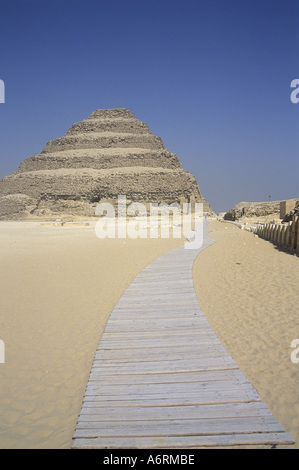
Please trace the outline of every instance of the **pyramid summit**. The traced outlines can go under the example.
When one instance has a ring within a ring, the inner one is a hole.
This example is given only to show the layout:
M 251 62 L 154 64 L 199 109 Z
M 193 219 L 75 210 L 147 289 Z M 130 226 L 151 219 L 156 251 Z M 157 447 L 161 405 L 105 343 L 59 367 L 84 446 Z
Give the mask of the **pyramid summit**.
M 99 202 L 109 202 L 117 205 L 118 195 L 126 195 L 128 202 L 155 203 L 168 203 L 194 201 L 204 203 L 204 213 L 213 214 L 212 209 L 202 195 L 195 177 L 183 169 L 177 155 L 167 150 L 161 138 L 153 135 L 147 124 L 137 119 L 130 110 L 123 108 L 95 110 L 88 118 L 73 124 L 64 136 L 48 142 L 40 154 L 25 159 L 13 174 L 0 179 L 0 219 L 19 219 L 41 217 L 71 216 L 92 217 Z

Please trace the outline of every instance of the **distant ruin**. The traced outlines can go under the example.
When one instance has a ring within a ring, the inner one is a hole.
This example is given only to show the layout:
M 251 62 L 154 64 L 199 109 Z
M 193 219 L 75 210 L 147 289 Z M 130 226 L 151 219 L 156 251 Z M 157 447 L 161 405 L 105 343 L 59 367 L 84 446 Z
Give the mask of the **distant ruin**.
M 298 203 L 298 199 L 289 199 L 291 200 L 279 201 L 255 202 L 241 202 L 237 204 L 232 208 L 224 214 L 224 220 L 233 221 L 237 221 L 243 218 L 255 218 L 272 216 L 277 219 L 284 219 L 290 211 L 292 211 Z
M 269 202 L 241 202 L 236 205 L 227 212 L 226 212 L 224 216 L 224 220 L 236 221 L 244 217 L 250 218 L 257 217 L 265 217 L 271 215 L 275 215 L 279 218 L 280 208 L 280 201 L 271 201 Z
M 288 221 L 292 220 L 294 214 L 295 215 L 299 215 L 298 210 L 299 212 L 299 200 L 293 199 L 291 200 L 281 201 L 280 206 L 280 219 L 282 219 L 287 222 Z

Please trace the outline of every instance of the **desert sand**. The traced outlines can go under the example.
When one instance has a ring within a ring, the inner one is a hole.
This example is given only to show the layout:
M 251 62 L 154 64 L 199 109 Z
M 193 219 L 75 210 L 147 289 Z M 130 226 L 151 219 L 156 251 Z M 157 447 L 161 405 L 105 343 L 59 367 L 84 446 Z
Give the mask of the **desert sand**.
M 45 448 L 66 449 L 71 447 L 72 439 L 94 355 L 110 313 L 120 296 L 136 275 L 151 261 L 165 252 L 183 243 L 184 239 L 99 239 L 95 236 L 94 223 L 87 226 L 55 226 L 50 224 L 42 225 L 38 222 L 0 222 L 1 293 L 0 318 L 0 338 L 5 344 L 5 363 L 0 365 L 0 448 Z M 291 362 L 291 341 L 299 337 L 297 308 L 299 299 L 297 282 L 299 270 L 298 258 L 275 249 L 272 244 L 238 228 L 229 223 L 211 222 L 209 235 L 217 241 L 199 255 L 194 265 L 194 282 L 200 305 L 218 336 L 287 432 L 291 432 L 299 445 L 299 365 Z
M 291 355 L 294 350 L 291 346 L 292 341 L 299 338 L 299 323 L 298 316 L 299 294 L 298 284 L 299 274 L 299 258 L 278 249 L 273 244 L 237 227 L 233 224 L 214 221 L 209 224 L 209 235 L 216 242 L 197 257 L 193 267 L 193 279 L 199 303 L 208 320 L 225 347 L 277 419 L 287 432 L 291 432 L 296 442 L 295 447 L 299 448 L 299 363 L 295 364 L 291 361 Z
M 168 250 L 184 242 L 180 239 L 100 239 L 95 236 L 94 222 L 89 226 L 56 226 L 49 224 L 41 226 L 39 222 L 0 222 L 1 293 L 0 308 L 0 339 L 5 343 L 5 363 L 0 365 L 0 448 L 49 448 L 62 449 L 71 447 L 73 435 L 95 352 L 110 313 L 120 296 L 138 273 L 150 262 Z

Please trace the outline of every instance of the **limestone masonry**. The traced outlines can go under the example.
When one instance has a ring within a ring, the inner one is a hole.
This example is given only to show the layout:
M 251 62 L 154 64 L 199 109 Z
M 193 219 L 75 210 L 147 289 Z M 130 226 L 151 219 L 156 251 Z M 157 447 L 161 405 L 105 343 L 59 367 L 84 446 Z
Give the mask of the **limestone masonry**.
M 136 119 L 133 113 L 127 109 L 100 109 L 95 111 L 86 119 L 71 126 L 65 136 L 49 141 L 39 155 L 32 156 L 23 161 L 13 174 L 0 179 L 0 219 L 22 219 L 30 217 L 84 216 L 89 217 L 94 216 L 96 207 L 99 202 L 109 202 L 116 205 L 118 195 L 127 195 L 127 204 L 134 201 L 145 203 L 179 203 L 191 201 L 202 202 L 206 213 L 213 214 L 212 209 L 202 195 L 195 177 L 183 169 L 177 156 L 167 150 L 161 138 L 153 135 L 146 124 Z
M 289 217 L 288 221 L 292 219 L 293 214 L 298 215 L 296 212 L 295 207 L 299 202 L 296 198 L 291 200 L 281 201 L 257 202 L 241 202 L 237 204 L 227 212 L 226 212 L 224 216 L 224 220 L 236 221 L 242 218 L 266 217 L 272 215 L 282 219 Z

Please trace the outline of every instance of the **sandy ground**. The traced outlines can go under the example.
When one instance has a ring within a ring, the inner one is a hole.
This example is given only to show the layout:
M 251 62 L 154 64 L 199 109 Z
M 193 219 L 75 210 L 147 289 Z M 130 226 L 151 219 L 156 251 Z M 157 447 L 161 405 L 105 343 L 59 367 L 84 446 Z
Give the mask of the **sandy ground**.
M 209 224 L 209 236 L 217 241 L 197 257 L 193 269 L 193 275 L 196 291 L 201 307 L 214 330 L 226 348 L 280 423 L 287 432 L 291 432 L 299 449 L 299 363 L 295 364 L 291 360 L 291 354 L 296 350 L 290 346 L 292 341 L 299 338 L 299 318 L 298 314 L 299 296 L 298 280 L 299 276 L 299 258 L 279 250 L 272 244 L 248 232 L 241 230 L 232 224 L 214 221 Z
M 98 240 L 93 226 L 67 226 L 41 225 L 35 222 L 0 222 L 0 276 L 1 288 L 0 311 L 0 338 L 5 344 L 5 363 L 0 365 L 0 448 L 45 448 L 66 449 L 71 447 L 72 438 L 94 355 L 110 313 L 118 299 L 137 273 L 155 258 L 184 241 L 179 239 L 150 239 Z M 299 445 L 299 365 L 291 362 L 291 341 L 299 337 L 298 304 L 299 298 L 298 287 L 299 259 L 275 249 L 273 245 L 228 223 L 213 222 L 209 225 L 211 237 L 218 241 L 199 255 L 194 266 L 194 281 L 200 304 L 212 326 L 228 350 L 286 431 L 291 432 Z
M 150 262 L 165 252 L 184 242 L 179 239 L 97 239 L 93 226 L 82 227 L 42 225 L 34 222 L 0 222 L 0 279 L 1 287 L 0 310 L 0 339 L 5 343 L 5 363 L 0 365 L 0 449 L 25 448 L 71 448 L 72 439 L 94 355 L 110 313 L 118 299 L 137 274 Z

